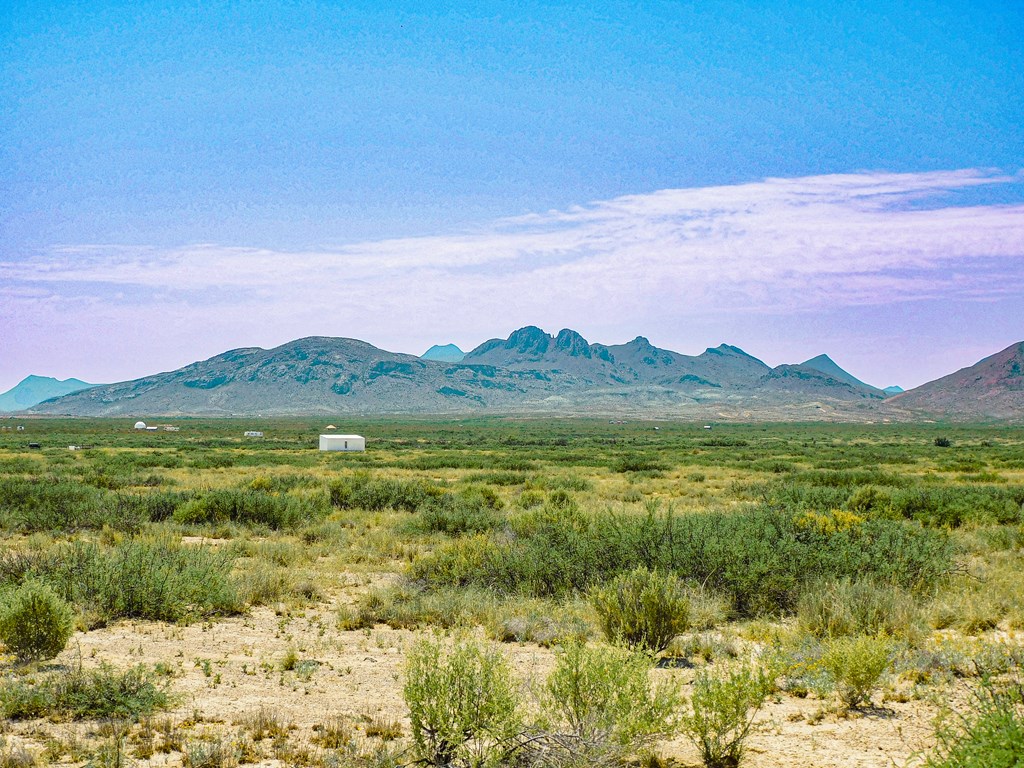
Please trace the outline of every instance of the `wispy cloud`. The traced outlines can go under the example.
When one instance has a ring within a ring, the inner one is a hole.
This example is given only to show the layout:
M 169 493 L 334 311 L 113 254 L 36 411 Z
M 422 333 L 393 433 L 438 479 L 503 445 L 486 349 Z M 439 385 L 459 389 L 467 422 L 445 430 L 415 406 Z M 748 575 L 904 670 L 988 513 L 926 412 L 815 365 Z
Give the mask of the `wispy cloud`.
M 0 262 L 0 315 L 12 328 L 32 317 L 34 327 L 83 310 L 112 328 L 141 323 L 154 330 L 165 322 L 187 334 L 205 331 L 224 338 L 249 324 L 272 323 L 284 334 L 323 333 L 362 335 L 372 341 L 445 337 L 454 328 L 483 331 L 558 317 L 593 326 L 592 318 L 614 316 L 626 327 L 718 313 L 783 314 L 947 297 L 981 301 L 1002 298 L 1024 285 L 1024 204 L 954 206 L 945 193 L 979 186 L 1021 184 L 1023 176 L 970 169 L 920 174 L 863 173 L 761 181 L 741 185 L 659 191 L 497 221 L 453 234 L 360 243 L 337 249 L 285 251 L 203 244 L 166 249 L 143 246 L 76 245 L 56 247 L 34 257 Z

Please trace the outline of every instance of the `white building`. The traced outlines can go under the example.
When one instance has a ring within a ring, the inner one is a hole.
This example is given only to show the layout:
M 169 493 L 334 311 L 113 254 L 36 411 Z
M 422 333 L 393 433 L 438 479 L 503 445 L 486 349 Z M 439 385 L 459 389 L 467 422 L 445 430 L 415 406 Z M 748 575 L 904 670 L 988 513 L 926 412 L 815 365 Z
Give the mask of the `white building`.
M 134 429 L 139 430 L 145 430 L 147 429 L 147 425 L 143 421 L 139 421 L 134 424 Z
M 319 437 L 319 450 L 324 451 L 365 451 L 365 441 L 364 437 L 357 435 L 325 435 L 321 434 Z

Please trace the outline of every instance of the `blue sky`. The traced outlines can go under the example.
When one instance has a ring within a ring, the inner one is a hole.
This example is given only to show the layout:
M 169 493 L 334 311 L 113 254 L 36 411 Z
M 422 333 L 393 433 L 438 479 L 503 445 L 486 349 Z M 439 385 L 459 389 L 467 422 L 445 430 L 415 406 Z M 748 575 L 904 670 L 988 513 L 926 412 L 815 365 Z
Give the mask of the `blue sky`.
M 169 369 L 232 347 L 277 344 L 305 334 L 354 336 L 396 351 L 420 352 L 432 343 L 454 341 L 465 348 L 528 323 L 578 329 L 594 342 L 619 343 L 642 333 L 660 345 L 692 354 L 726 340 L 776 365 L 827 352 L 857 376 L 877 384 L 917 385 L 1024 338 L 1024 6 L 1017 2 L 705 3 L 51 3 L 0 1 L 0 306 L 0 391 L 29 373 L 111 381 Z

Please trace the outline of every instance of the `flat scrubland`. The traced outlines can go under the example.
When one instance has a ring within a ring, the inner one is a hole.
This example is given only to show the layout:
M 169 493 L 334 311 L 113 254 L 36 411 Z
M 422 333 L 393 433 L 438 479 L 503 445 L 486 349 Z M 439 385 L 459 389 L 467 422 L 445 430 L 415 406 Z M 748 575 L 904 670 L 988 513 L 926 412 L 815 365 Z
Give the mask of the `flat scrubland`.
M 50 765 L 227 767 L 246 764 L 301 766 L 486 765 L 1014 766 L 1024 748 L 1021 663 L 1024 648 L 1024 428 L 932 425 L 714 425 L 594 420 L 337 421 L 338 430 L 367 436 L 364 454 L 319 453 L 315 442 L 326 420 L 169 420 L 179 431 L 135 432 L 125 420 L 5 420 L 0 431 L 0 632 L 6 645 L 0 681 L 0 768 Z

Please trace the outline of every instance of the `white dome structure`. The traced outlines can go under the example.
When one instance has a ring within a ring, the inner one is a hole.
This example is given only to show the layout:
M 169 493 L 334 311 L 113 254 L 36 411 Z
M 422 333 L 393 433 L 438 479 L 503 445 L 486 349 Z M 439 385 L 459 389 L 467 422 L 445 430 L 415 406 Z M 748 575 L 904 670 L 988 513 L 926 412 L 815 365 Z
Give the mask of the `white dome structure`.
M 144 430 L 148 427 L 147 426 L 144 421 L 139 421 L 134 424 L 134 429 L 139 430 Z

